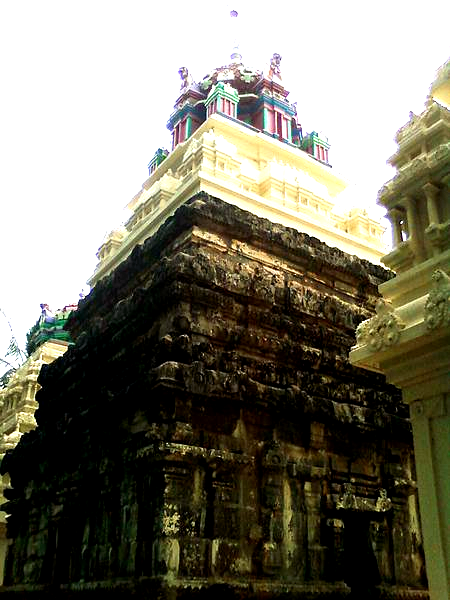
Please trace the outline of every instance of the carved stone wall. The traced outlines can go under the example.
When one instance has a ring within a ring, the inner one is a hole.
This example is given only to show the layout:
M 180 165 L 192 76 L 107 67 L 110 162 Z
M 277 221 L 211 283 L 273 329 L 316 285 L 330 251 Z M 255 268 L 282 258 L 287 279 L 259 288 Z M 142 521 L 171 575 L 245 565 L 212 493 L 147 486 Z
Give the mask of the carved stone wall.
M 23 434 L 35 428 L 36 424 L 34 413 L 39 404 L 35 400 L 36 393 L 40 386 L 37 381 L 40 370 L 43 364 L 48 364 L 52 362 L 66 351 L 69 342 L 62 340 L 50 339 L 40 345 L 18 369 L 12 376 L 4 389 L 0 389 L 0 464 L 7 451 L 14 448 Z M 6 472 L 0 480 L 0 585 L 3 584 L 4 564 L 8 543 L 6 525 L 7 516 L 2 507 L 5 502 L 4 492 L 9 486 L 9 476 Z
M 390 277 L 388 271 L 324 245 L 316 239 L 265 220 L 202 193 L 194 197 L 84 299 L 68 324 L 75 343 L 61 359 L 41 370 L 37 429 L 24 436 L 2 467 L 10 473 L 13 489 L 8 491 L 9 533 L 12 540 L 6 566 L 5 595 L 25 594 L 71 596 L 134 595 L 139 598 L 427 598 L 408 411 L 395 388 L 386 384 L 383 377 L 350 366 L 347 358 L 357 324 L 374 313 L 378 284 Z

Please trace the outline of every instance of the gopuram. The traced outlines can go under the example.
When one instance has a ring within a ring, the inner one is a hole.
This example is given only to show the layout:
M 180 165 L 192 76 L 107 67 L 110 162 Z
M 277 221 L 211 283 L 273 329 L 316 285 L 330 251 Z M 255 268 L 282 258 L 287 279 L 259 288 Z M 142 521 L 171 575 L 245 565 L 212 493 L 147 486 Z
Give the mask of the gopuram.
M 385 374 L 388 381 L 402 389 L 403 400 L 409 404 L 413 431 L 425 549 L 431 600 L 442 600 L 450 596 L 450 328 L 450 59 L 438 71 L 423 112 L 419 115 L 410 114 L 410 120 L 397 133 L 398 151 L 388 160 L 397 170 L 395 177 L 380 190 L 377 202 L 386 207 L 392 224 L 393 249 L 382 261 L 397 272 L 395 277 L 378 288 L 382 297 L 377 304 L 377 314 L 370 320 L 360 324 L 356 333 L 357 343 L 349 358 L 354 365 Z
M 286 599 L 354 598 L 427 599 L 410 422 L 399 392 L 380 375 L 351 366 L 348 357 L 358 323 L 373 316 L 379 286 L 393 275 L 376 263 L 382 254 L 382 227 L 360 209 L 343 216 L 332 210 L 345 183 L 328 165 L 328 141 L 316 132 L 304 134 L 281 81 L 280 56 L 275 54 L 266 73 L 246 69 L 236 53 L 231 64 L 214 71 L 198 84 L 181 68 L 182 90 L 168 125 L 173 133 L 173 151 L 158 150 L 149 166 L 149 178 L 130 204 L 133 214 L 125 226 L 113 232 L 99 250 L 99 264 L 91 280 L 93 288 L 66 325 L 74 343 L 60 359 L 41 369 L 36 429 L 25 435 L 1 465 L 12 481 L 7 496 L 9 547 L 6 563 L 4 597 L 86 597 Z
M 68 305 L 54 314 L 50 310 L 48 304 L 41 304 L 41 316 L 29 332 L 27 336 L 27 359 L 10 377 L 6 386 L 0 390 L 0 462 L 4 457 L 6 452 L 14 448 L 24 433 L 30 431 L 36 427 L 34 414 L 38 404 L 35 399 L 36 394 L 40 386 L 37 381 L 42 365 L 49 364 L 64 354 L 70 342 L 70 336 L 64 326 L 71 312 L 76 309 L 77 305 Z M 9 475 L 5 474 L 0 481 L 0 585 L 3 581 L 3 570 L 7 545 L 6 526 L 6 515 L 2 508 L 5 498 L 3 494 L 5 488 L 9 487 Z

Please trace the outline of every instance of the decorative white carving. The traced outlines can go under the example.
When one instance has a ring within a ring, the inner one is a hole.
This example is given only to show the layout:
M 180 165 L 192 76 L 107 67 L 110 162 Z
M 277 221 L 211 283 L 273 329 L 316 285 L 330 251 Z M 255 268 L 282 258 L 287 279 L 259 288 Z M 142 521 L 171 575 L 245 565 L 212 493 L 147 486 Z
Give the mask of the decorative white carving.
M 450 142 L 445 142 L 434 149 L 429 155 L 428 159 L 430 164 L 434 166 L 442 162 L 447 163 L 450 151 Z
M 405 325 L 394 311 L 390 302 L 383 299 L 378 299 L 376 306 L 376 316 L 359 324 L 356 333 L 357 347 L 367 345 L 371 351 L 378 351 L 384 348 L 387 348 L 395 344 L 399 341 L 401 329 L 403 329 Z
M 427 327 L 430 331 L 450 324 L 450 277 L 443 271 L 439 269 L 432 274 L 433 288 L 430 292 L 424 309 L 425 313 L 424 319 Z

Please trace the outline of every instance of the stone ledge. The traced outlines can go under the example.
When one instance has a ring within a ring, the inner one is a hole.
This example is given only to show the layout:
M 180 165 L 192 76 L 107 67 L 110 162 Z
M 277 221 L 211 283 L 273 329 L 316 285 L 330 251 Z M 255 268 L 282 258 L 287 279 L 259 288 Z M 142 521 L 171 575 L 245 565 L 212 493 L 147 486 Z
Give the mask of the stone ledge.
M 353 597 L 350 588 L 344 583 L 331 584 L 324 582 L 298 583 L 262 581 L 240 581 L 201 579 L 178 579 L 170 581 L 159 578 L 149 578 L 144 577 L 137 579 L 90 582 L 79 582 L 61 586 L 27 585 L 0 588 L 0 595 L 4 600 L 20 598 L 24 596 L 34 598 L 61 598 L 66 599 L 86 597 L 100 599 L 104 597 L 129 597 L 146 599 L 150 597 L 161 600 L 215 599 L 222 600 L 335 600 Z M 370 592 L 364 592 L 364 600 L 429 600 L 428 591 L 392 586 L 394 587 L 380 587 Z

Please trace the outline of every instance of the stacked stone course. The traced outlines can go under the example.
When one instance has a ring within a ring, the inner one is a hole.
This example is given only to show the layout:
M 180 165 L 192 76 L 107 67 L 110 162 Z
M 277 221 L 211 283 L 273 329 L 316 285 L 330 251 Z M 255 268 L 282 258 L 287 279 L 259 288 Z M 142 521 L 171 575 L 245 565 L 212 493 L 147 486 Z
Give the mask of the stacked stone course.
M 7 490 L 11 545 L 7 560 L 4 595 L 133 596 L 140 598 L 344 598 L 361 591 L 382 598 L 426 598 L 411 435 L 407 409 L 395 388 L 386 384 L 383 377 L 352 367 L 347 359 L 357 324 L 373 314 L 379 284 L 391 276 L 387 270 L 328 246 L 307 235 L 257 217 L 201 192 L 180 208 L 158 231 L 97 285 L 68 321 L 74 345 L 64 356 L 41 370 L 36 417 L 38 428 L 24 436 L 13 453 L 6 456 L 2 468 L 10 473 L 13 490 Z

